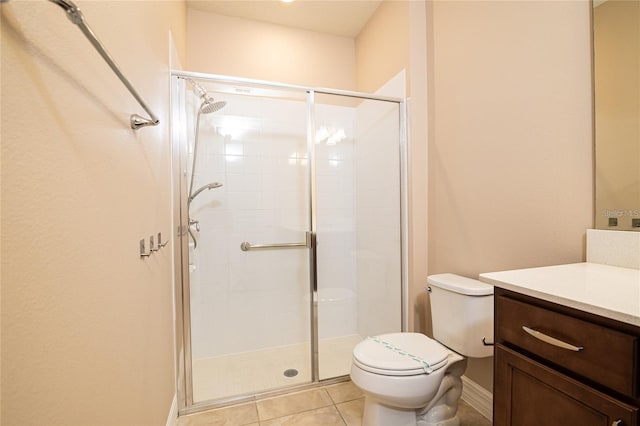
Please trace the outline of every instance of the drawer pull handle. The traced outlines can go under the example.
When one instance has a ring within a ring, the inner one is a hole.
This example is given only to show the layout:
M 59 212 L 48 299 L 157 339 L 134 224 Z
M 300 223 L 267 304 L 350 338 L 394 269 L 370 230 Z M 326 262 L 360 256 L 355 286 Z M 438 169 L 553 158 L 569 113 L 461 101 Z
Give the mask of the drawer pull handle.
M 619 419 L 612 422 L 611 426 L 623 426 L 623 424 L 624 424 L 622 420 Z
M 575 346 L 542 333 L 531 328 L 523 325 L 522 328 L 523 330 L 535 338 L 544 342 L 561 348 L 570 350 L 578 352 L 584 349 L 582 346 Z

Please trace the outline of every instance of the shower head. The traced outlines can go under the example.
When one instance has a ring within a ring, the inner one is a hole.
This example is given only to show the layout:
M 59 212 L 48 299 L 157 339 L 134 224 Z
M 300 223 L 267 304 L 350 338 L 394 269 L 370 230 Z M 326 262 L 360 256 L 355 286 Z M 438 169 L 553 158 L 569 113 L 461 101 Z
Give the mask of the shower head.
M 226 106 L 226 102 L 224 101 L 213 102 L 213 98 L 211 97 L 208 99 L 204 100 L 200 108 L 200 112 L 204 114 L 207 114 L 215 112 L 221 109 L 225 106 Z
M 205 89 L 193 80 L 189 78 L 188 80 L 191 84 L 195 91 L 202 101 L 200 108 L 200 113 L 207 114 L 215 112 L 221 109 L 226 106 L 226 102 L 224 101 L 215 102 L 214 98 L 207 93 Z

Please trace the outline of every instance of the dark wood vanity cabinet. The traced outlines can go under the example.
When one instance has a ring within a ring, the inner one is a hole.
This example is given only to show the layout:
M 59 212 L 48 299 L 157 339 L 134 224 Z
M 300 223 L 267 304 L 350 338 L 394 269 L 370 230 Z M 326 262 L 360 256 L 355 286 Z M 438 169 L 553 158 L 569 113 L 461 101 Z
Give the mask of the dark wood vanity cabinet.
M 533 426 L 559 425 L 602 426 L 640 426 L 639 414 L 640 400 L 640 364 L 639 360 L 640 328 L 496 287 L 495 294 L 494 409 L 494 425 Z

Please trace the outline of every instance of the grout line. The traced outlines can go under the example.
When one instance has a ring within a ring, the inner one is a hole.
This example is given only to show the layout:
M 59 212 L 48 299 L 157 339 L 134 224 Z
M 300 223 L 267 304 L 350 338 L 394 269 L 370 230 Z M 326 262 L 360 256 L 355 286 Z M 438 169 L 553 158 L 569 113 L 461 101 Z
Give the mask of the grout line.
M 311 389 L 293 393 L 270 398 L 263 399 L 262 401 L 273 400 L 290 397 L 290 396 L 298 394 L 314 392 L 315 391 L 323 391 L 327 398 L 328 398 L 329 404 L 324 405 L 320 406 L 314 408 L 306 409 L 281 416 L 273 418 L 265 419 L 261 419 L 259 409 L 258 412 L 258 421 L 270 421 L 276 419 L 290 416 L 315 410 L 332 406 L 336 406 L 335 405 L 330 395 L 326 390 L 324 386 L 319 388 Z M 256 402 L 256 409 L 258 403 L 260 400 Z
M 246 423 L 248 424 L 253 424 L 262 425 L 275 420 L 303 414 L 329 407 L 333 407 L 342 422 L 342 425 L 348 425 L 347 419 L 338 407 L 339 404 L 344 404 L 364 398 L 364 396 L 360 396 L 355 398 L 350 398 L 339 402 L 335 401 L 328 389 L 330 387 L 335 387 L 337 384 L 333 384 L 317 388 L 315 390 L 323 391 L 327 399 L 328 403 L 325 405 L 296 412 L 277 417 L 266 419 L 261 419 L 258 404 L 259 400 L 237 404 L 212 410 L 213 411 L 222 410 L 236 406 L 243 405 L 253 404 L 252 410 L 253 409 L 257 419 L 257 422 Z M 261 401 L 283 398 L 295 394 L 293 393 L 270 398 L 266 398 Z M 304 393 L 314 390 L 312 389 L 307 390 L 296 393 Z
M 259 426 L 260 426 L 260 419 L 258 410 L 257 401 L 253 401 L 253 407 L 255 411 L 257 421 Z M 247 423 L 250 424 L 254 424 L 255 422 L 251 423 Z
M 260 420 L 259 418 L 259 424 L 262 424 L 262 422 L 272 421 L 285 418 L 299 415 L 304 413 L 308 413 L 314 411 L 315 411 L 329 407 L 334 407 L 345 424 L 346 426 L 346 422 L 342 416 L 342 415 L 338 409 L 334 404 L 324 406 L 315 408 L 301 411 L 278 417 L 272 418 L 273 419 Z
M 336 404 L 334 402 L 334 406 L 338 413 L 344 424 L 344 425 L 348 425 L 347 421 L 340 410 L 338 408 Z

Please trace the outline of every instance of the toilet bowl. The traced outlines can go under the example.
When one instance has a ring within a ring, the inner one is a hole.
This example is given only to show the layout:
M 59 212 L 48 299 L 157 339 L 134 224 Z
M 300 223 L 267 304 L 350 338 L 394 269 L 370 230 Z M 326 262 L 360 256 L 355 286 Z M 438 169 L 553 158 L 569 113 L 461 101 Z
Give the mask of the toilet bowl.
M 462 390 L 461 376 L 466 369 L 467 356 L 484 357 L 492 355 L 492 349 L 484 344 L 483 339 L 493 341 L 493 287 L 485 283 L 451 274 L 442 274 L 428 277 L 435 340 L 419 333 L 408 332 L 384 334 L 367 338 L 354 348 L 350 375 L 352 382 L 365 393 L 363 426 L 458 426 L 457 406 Z
M 351 375 L 352 382 L 365 391 L 365 407 L 363 417 L 363 425 L 454 425 L 454 422 L 442 423 L 442 421 L 455 416 L 455 407 L 440 408 L 438 417 L 431 413 L 431 422 L 426 422 L 424 409 L 431 405 L 440 405 L 448 402 L 443 397 L 449 392 L 459 393 L 462 387 L 460 378 L 466 366 L 466 359 L 424 335 L 417 333 L 394 333 L 374 337 L 361 342 L 354 348 Z M 456 404 L 458 398 L 449 398 Z M 441 404 L 429 404 L 438 400 Z M 454 375 L 445 381 L 445 376 Z

